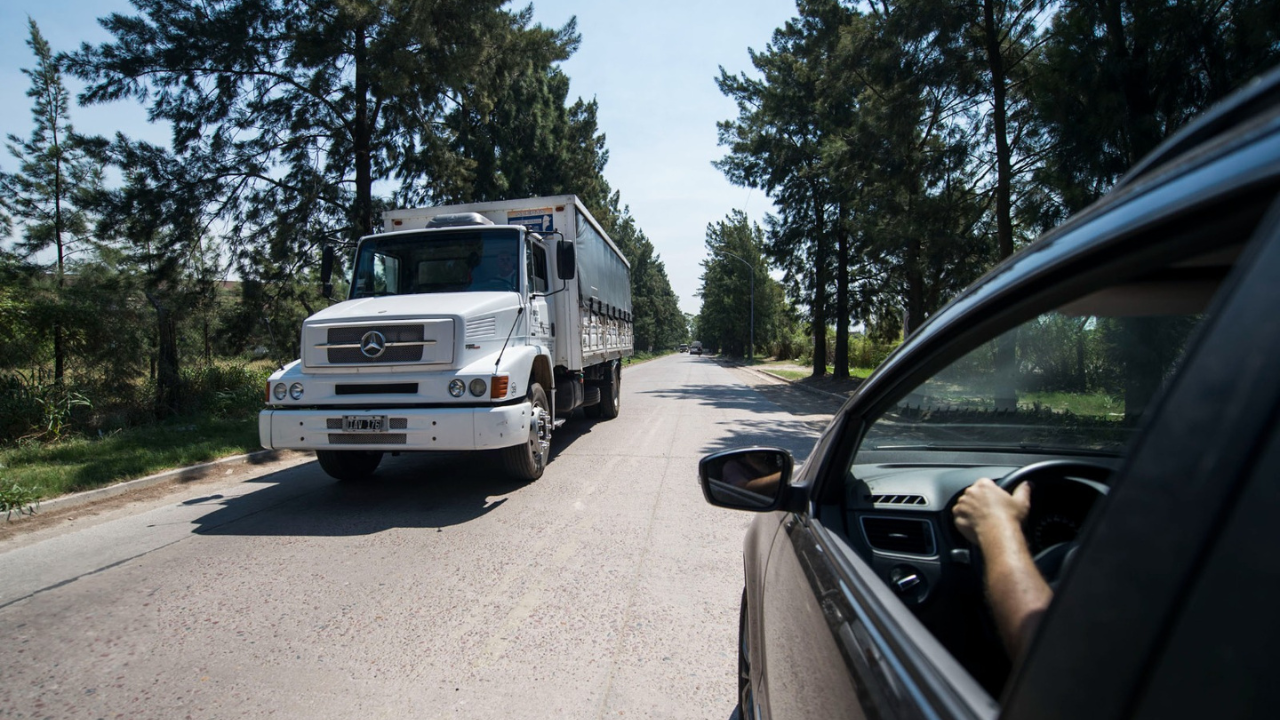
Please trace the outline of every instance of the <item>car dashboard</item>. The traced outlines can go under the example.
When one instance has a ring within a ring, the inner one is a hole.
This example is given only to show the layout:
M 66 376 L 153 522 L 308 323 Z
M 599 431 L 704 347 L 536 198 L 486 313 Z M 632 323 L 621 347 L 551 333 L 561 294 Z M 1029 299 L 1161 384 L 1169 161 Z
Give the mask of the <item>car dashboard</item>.
M 1073 459 L 1058 456 L 1009 454 L 974 454 L 973 462 L 927 463 L 886 454 L 886 462 L 853 465 L 846 477 L 842 509 L 846 534 L 851 546 L 960 662 L 994 693 L 1007 675 L 1007 660 L 999 647 L 984 598 L 977 551 L 958 533 L 950 511 L 962 492 L 980 478 L 1000 479 L 1021 467 L 1044 460 Z M 1047 484 L 1043 487 L 1033 486 L 1032 508 L 1024 526 L 1032 555 L 1057 544 L 1073 542 L 1100 494 L 1076 483 Z M 1091 462 L 1115 468 L 1119 458 L 1089 458 Z

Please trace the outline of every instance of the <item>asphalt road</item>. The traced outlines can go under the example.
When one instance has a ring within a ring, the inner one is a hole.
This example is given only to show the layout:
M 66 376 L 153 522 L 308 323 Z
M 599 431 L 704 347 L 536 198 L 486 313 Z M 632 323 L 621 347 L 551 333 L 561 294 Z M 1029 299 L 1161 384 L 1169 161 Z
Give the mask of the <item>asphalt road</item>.
M 734 702 L 742 536 L 751 516 L 706 506 L 696 483 L 696 462 L 705 453 L 745 444 L 779 444 L 803 459 L 835 404 L 780 386 L 748 387 L 761 381 L 705 358 L 675 355 L 624 370 L 621 417 L 607 423 L 574 418 L 554 437 L 552 461 L 542 479 L 527 485 L 503 479 L 495 462 L 463 455 L 389 457 L 370 483 L 337 483 L 311 462 L 282 463 L 239 475 L 169 488 L 0 538 L 0 718 L 160 718 L 293 717 L 317 718 L 552 717 L 728 718 Z

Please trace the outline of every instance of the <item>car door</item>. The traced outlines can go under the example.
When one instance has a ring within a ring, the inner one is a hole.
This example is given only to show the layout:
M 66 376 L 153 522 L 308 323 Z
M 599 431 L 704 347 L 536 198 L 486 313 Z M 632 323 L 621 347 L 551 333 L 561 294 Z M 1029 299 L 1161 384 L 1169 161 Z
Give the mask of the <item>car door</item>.
M 529 332 L 531 341 L 550 347 L 551 341 L 553 320 L 546 297 L 548 290 L 547 250 L 542 242 L 531 240 L 526 258 L 526 268 L 527 284 L 530 300 Z
M 846 409 L 824 433 L 794 483 L 808 501 L 783 516 L 763 566 L 763 577 L 753 577 L 748 569 L 748 603 L 757 603 L 759 627 L 748 629 L 762 661 L 753 663 L 760 693 L 756 700 L 759 717 L 792 718 L 830 717 L 857 718 L 992 717 L 996 705 L 927 631 L 921 630 L 908 611 L 866 563 L 861 561 L 842 536 L 839 517 L 825 514 L 833 505 L 824 501 L 819 480 L 846 456 L 848 449 L 838 447 L 858 431 L 845 425 L 853 415 Z

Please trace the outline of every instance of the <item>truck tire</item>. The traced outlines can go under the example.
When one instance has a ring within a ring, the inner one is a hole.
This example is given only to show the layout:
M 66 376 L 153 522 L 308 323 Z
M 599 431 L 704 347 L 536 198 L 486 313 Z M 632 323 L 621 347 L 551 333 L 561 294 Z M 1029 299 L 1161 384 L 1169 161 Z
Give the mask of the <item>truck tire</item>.
M 504 467 L 511 476 L 522 481 L 534 481 L 541 477 L 548 460 L 553 421 L 546 393 L 540 384 L 535 382 L 530 385 L 528 396 L 532 406 L 528 437 L 524 443 L 506 448 L 501 451 Z
M 316 454 L 320 465 L 325 472 L 332 477 L 341 481 L 356 481 L 365 479 L 372 475 L 380 463 L 384 453 L 377 451 L 335 451 L 317 450 Z
M 617 418 L 620 410 L 620 364 L 615 364 L 609 369 L 607 379 L 600 387 L 601 398 L 599 405 L 599 416 L 605 420 Z

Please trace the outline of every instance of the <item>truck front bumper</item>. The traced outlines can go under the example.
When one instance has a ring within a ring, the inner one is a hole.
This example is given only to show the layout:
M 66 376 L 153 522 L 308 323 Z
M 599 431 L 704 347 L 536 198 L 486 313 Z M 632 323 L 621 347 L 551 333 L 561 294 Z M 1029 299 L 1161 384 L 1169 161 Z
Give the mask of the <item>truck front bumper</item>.
M 498 449 L 528 441 L 532 404 L 525 402 L 519 404 L 480 408 L 382 409 L 370 410 L 316 409 L 269 409 L 261 412 L 259 418 L 260 441 L 263 447 L 276 449 L 324 450 L 431 451 L 461 451 Z M 351 432 L 342 430 L 346 416 L 386 416 L 386 429 L 376 432 Z

